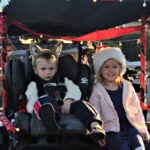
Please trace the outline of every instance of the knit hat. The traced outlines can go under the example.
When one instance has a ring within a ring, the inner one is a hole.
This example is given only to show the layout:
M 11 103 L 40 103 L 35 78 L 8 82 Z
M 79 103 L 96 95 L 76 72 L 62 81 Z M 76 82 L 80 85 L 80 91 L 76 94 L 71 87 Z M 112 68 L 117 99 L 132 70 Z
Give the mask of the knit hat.
M 105 61 L 112 58 L 118 61 L 118 63 L 119 61 L 122 67 L 121 75 L 123 75 L 126 71 L 126 59 L 120 48 L 116 47 L 108 47 L 100 49 L 100 51 L 95 54 L 93 60 L 94 67 L 95 73 L 97 76 L 98 74 L 100 69 Z

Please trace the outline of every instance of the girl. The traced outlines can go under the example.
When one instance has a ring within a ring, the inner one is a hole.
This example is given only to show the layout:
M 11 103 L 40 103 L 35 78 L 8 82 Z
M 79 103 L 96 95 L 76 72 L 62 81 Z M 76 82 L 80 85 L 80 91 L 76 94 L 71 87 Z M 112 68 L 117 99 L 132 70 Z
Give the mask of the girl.
M 112 47 L 108 47 L 102 49 L 97 53 L 95 55 L 93 63 L 94 63 L 94 67 L 96 75 L 96 82 L 92 94 L 90 98 L 90 103 L 97 108 L 103 122 L 104 128 L 106 132 L 106 146 L 108 150 L 145 150 L 144 141 L 148 141 L 150 138 L 145 122 L 143 114 L 140 105 L 139 100 L 131 83 L 124 79 L 123 80 L 123 75 L 126 70 L 126 61 L 125 57 L 122 52 L 119 48 Z

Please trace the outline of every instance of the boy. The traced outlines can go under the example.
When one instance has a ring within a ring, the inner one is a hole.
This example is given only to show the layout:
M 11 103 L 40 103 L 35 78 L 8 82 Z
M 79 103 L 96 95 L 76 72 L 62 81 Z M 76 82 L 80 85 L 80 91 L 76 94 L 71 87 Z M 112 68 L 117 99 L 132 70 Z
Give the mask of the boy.
M 54 132 L 59 132 L 60 128 L 57 122 L 58 122 L 60 114 L 68 114 L 70 113 L 76 116 L 89 130 L 89 135 L 93 140 L 97 142 L 100 140 L 104 139 L 105 135 L 104 131 L 102 128 L 102 123 L 95 109 L 87 102 L 82 100 L 83 101 L 80 100 L 81 96 L 81 93 L 79 87 L 72 82 L 72 81 L 67 78 L 64 79 L 64 83 L 60 83 L 59 80 L 59 76 L 57 72 L 58 66 L 58 59 L 55 55 L 48 53 L 44 53 L 37 55 L 33 60 L 33 65 L 34 73 L 36 74 L 35 81 L 32 81 L 28 86 L 26 92 L 27 100 L 28 100 L 26 108 L 29 113 L 36 113 L 38 118 L 42 121 L 47 129 L 50 133 Z

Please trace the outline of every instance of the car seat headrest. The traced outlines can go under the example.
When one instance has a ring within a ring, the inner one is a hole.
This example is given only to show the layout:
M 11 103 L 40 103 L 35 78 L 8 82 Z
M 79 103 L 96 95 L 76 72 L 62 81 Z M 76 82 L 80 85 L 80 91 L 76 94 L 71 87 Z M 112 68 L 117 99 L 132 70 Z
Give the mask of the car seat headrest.
M 64 77 L 68 77 L 69 79 L 74 81 L 75 82 L 77 81 L 78 75 L 78 67 L 77 63 L 74 59 L 72 55 L 64 55 L 66 56 L 61 56 L 59 60 L 59 62 L 58 71 L 60 76 L 60 80 L 63 80 Z

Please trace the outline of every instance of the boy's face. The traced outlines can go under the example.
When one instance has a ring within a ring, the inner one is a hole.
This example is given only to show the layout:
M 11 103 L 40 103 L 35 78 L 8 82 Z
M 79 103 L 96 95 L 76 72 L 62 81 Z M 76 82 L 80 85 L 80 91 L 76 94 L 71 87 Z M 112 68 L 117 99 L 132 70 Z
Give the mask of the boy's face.
M 57 71 L 57 67 L 56 62 L 49 62 L 48 60 L 41 58 L 39 58 L 36 62 L 36 67 L 34 69 L 35 74 L 36 74 L 42 79 L 46 81 L 51 80 L 55 75 Z

